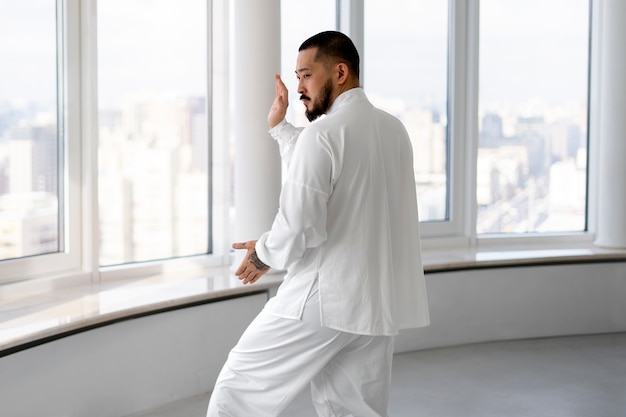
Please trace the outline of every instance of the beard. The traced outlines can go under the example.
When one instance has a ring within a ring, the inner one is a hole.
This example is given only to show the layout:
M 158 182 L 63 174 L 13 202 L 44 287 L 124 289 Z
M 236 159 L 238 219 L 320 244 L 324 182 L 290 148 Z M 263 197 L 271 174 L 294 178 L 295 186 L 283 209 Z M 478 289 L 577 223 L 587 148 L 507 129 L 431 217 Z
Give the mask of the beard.
M 318 96 L 312 103 L 312 107 L 309 111 L 308 108 L 305 112 L 307 119 L 311 122 L 315 120 L 319 117 L 327 112 L 330 106 L 330 98 L 332 91 L 333 85 L 330 77 L 321 90 Z

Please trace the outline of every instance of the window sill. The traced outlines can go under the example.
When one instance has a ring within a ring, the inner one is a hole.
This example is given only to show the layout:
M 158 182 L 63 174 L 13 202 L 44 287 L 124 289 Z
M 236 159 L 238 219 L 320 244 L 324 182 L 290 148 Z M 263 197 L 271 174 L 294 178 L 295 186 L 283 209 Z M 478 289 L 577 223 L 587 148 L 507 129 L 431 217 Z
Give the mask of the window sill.
M 70 284 L 42 293 L 23 294 L 19 283 L 0 285 L 0 357 L 33 346 L 86 330 L 129 319 L 191 306 L 270 291 L 277 287 L 283 279 L 281 274 L 267 274 L 259 283 L 252 285 L 244 285 L 234 276 L 228 267 L 214 267 L 202 276 L 187 274 L 157 275 L 148 277 L 107 280 L 101 282 L 75 285 Z
M 205 275 L 191 274 L 156 275 L 151 277 L 108 280 L 99 283 L 75 284 L 36 294 L 24 295 L 13 287 L 20 284 L 6 284 L 0 287 L 0 357 L 30 347 L 82 331 L 128 319 L 170 310 L 262 292 L 272 293 L 281 284 L 282 274 L 267 274 L 259 283 L 247 286 L 242 284 L 233 275 L 229 267 L 213 267 Z M 428 248 L 423 250 L 424 266 L 426 274 L 481 268 L 510 267 L 536 265 L 626 261 L 626 250 L 603 249 L 588 244 L 567 248 L 541 248 L 537 247 L 522 249 L 475 250 L 447 248 Z
M 423 249 L 424 268 L 426 273 L 430 273 L 474 269 L 539 265 L 626 261 L 626 249 L 613 249 L 601 248 L 590 243 L 571 245 L 567 247 L 561 247 L 534 245 L 530 247 L 522 247 L 513 249 L 509 247 L 484 249 L 480 250 L 463 248 L 431 248 Z

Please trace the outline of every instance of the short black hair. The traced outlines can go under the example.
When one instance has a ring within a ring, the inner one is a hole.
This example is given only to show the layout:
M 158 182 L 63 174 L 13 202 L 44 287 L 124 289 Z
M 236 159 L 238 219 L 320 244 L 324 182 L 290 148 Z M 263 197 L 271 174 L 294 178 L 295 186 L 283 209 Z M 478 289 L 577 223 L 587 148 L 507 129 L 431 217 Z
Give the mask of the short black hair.
M 312 36 L 301 44 L 299 51 L 318 47 L 315 58 L 316 61 L 325 60 L 332 62 L 344 62 L 348 67 L 349 71 L 359 79 L 360 58 L 357 50 L 351 39 L 346 35 L 337 31 L 324 31 Z

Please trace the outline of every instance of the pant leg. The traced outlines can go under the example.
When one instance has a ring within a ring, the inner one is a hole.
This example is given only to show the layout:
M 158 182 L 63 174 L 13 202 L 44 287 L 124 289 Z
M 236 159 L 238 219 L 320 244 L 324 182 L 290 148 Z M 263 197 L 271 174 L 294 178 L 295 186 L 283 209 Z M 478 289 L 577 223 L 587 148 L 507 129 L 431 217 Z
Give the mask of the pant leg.
M 387 416 L 391 371 L 393 356 L 394 338 L 389 336 L 360 336 L 330 360 L 312 382 L 311 387 L 313 402 L 319 417 L 383 417 Z
M 321 326 L 317 291 L 313 291 L 306 304 L 302 320 L 285 319 L 263 312 L 258 315 L 246 330 L 237 344 L 231 351 L 227 360 L 219 375 L 209 403 L 207 417 L 274 417 L 279 415 L 302 389 L 307 386 L 331 358 L 358 336 L 326 328 Z

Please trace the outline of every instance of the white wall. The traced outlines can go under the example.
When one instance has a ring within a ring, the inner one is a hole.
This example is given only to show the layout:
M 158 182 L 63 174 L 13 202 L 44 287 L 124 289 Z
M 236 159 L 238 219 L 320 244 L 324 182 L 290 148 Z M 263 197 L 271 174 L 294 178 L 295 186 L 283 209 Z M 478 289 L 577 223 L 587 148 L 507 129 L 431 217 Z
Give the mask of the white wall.
M 0 358 L 0 416 L 92 417 L 121 416 L 210 390 L 230 348 L 249 322 L 263 306 L 267 297 L 262 294 L 184 309 L 123 322 L 88 331 L 14 354 Z M 428 274 L 426 278 L 431 310 L 431 327 L 401 332 L 397 340 L 396 352 L 487 341 L 552 336 L 626 331 L 626 263 L 598 263 L 473 270 Z
M 396 352 L 488 341 L 582 334 L 626 331 L 626 263 L 597 263 L 472 270 L 440 273 L 427 275 L 427 286 L 429 297 L 431 317 L 431 326 L 402 332 L 396 342 Z
M 209 391 L 228 353 L 252 318 L 258 313 L 268 298 L 265 293 L 193 307 L 126 321 L 81 333 L 0 358 L 0 417 L 108 417 L 121 416 L 179 399 Z

